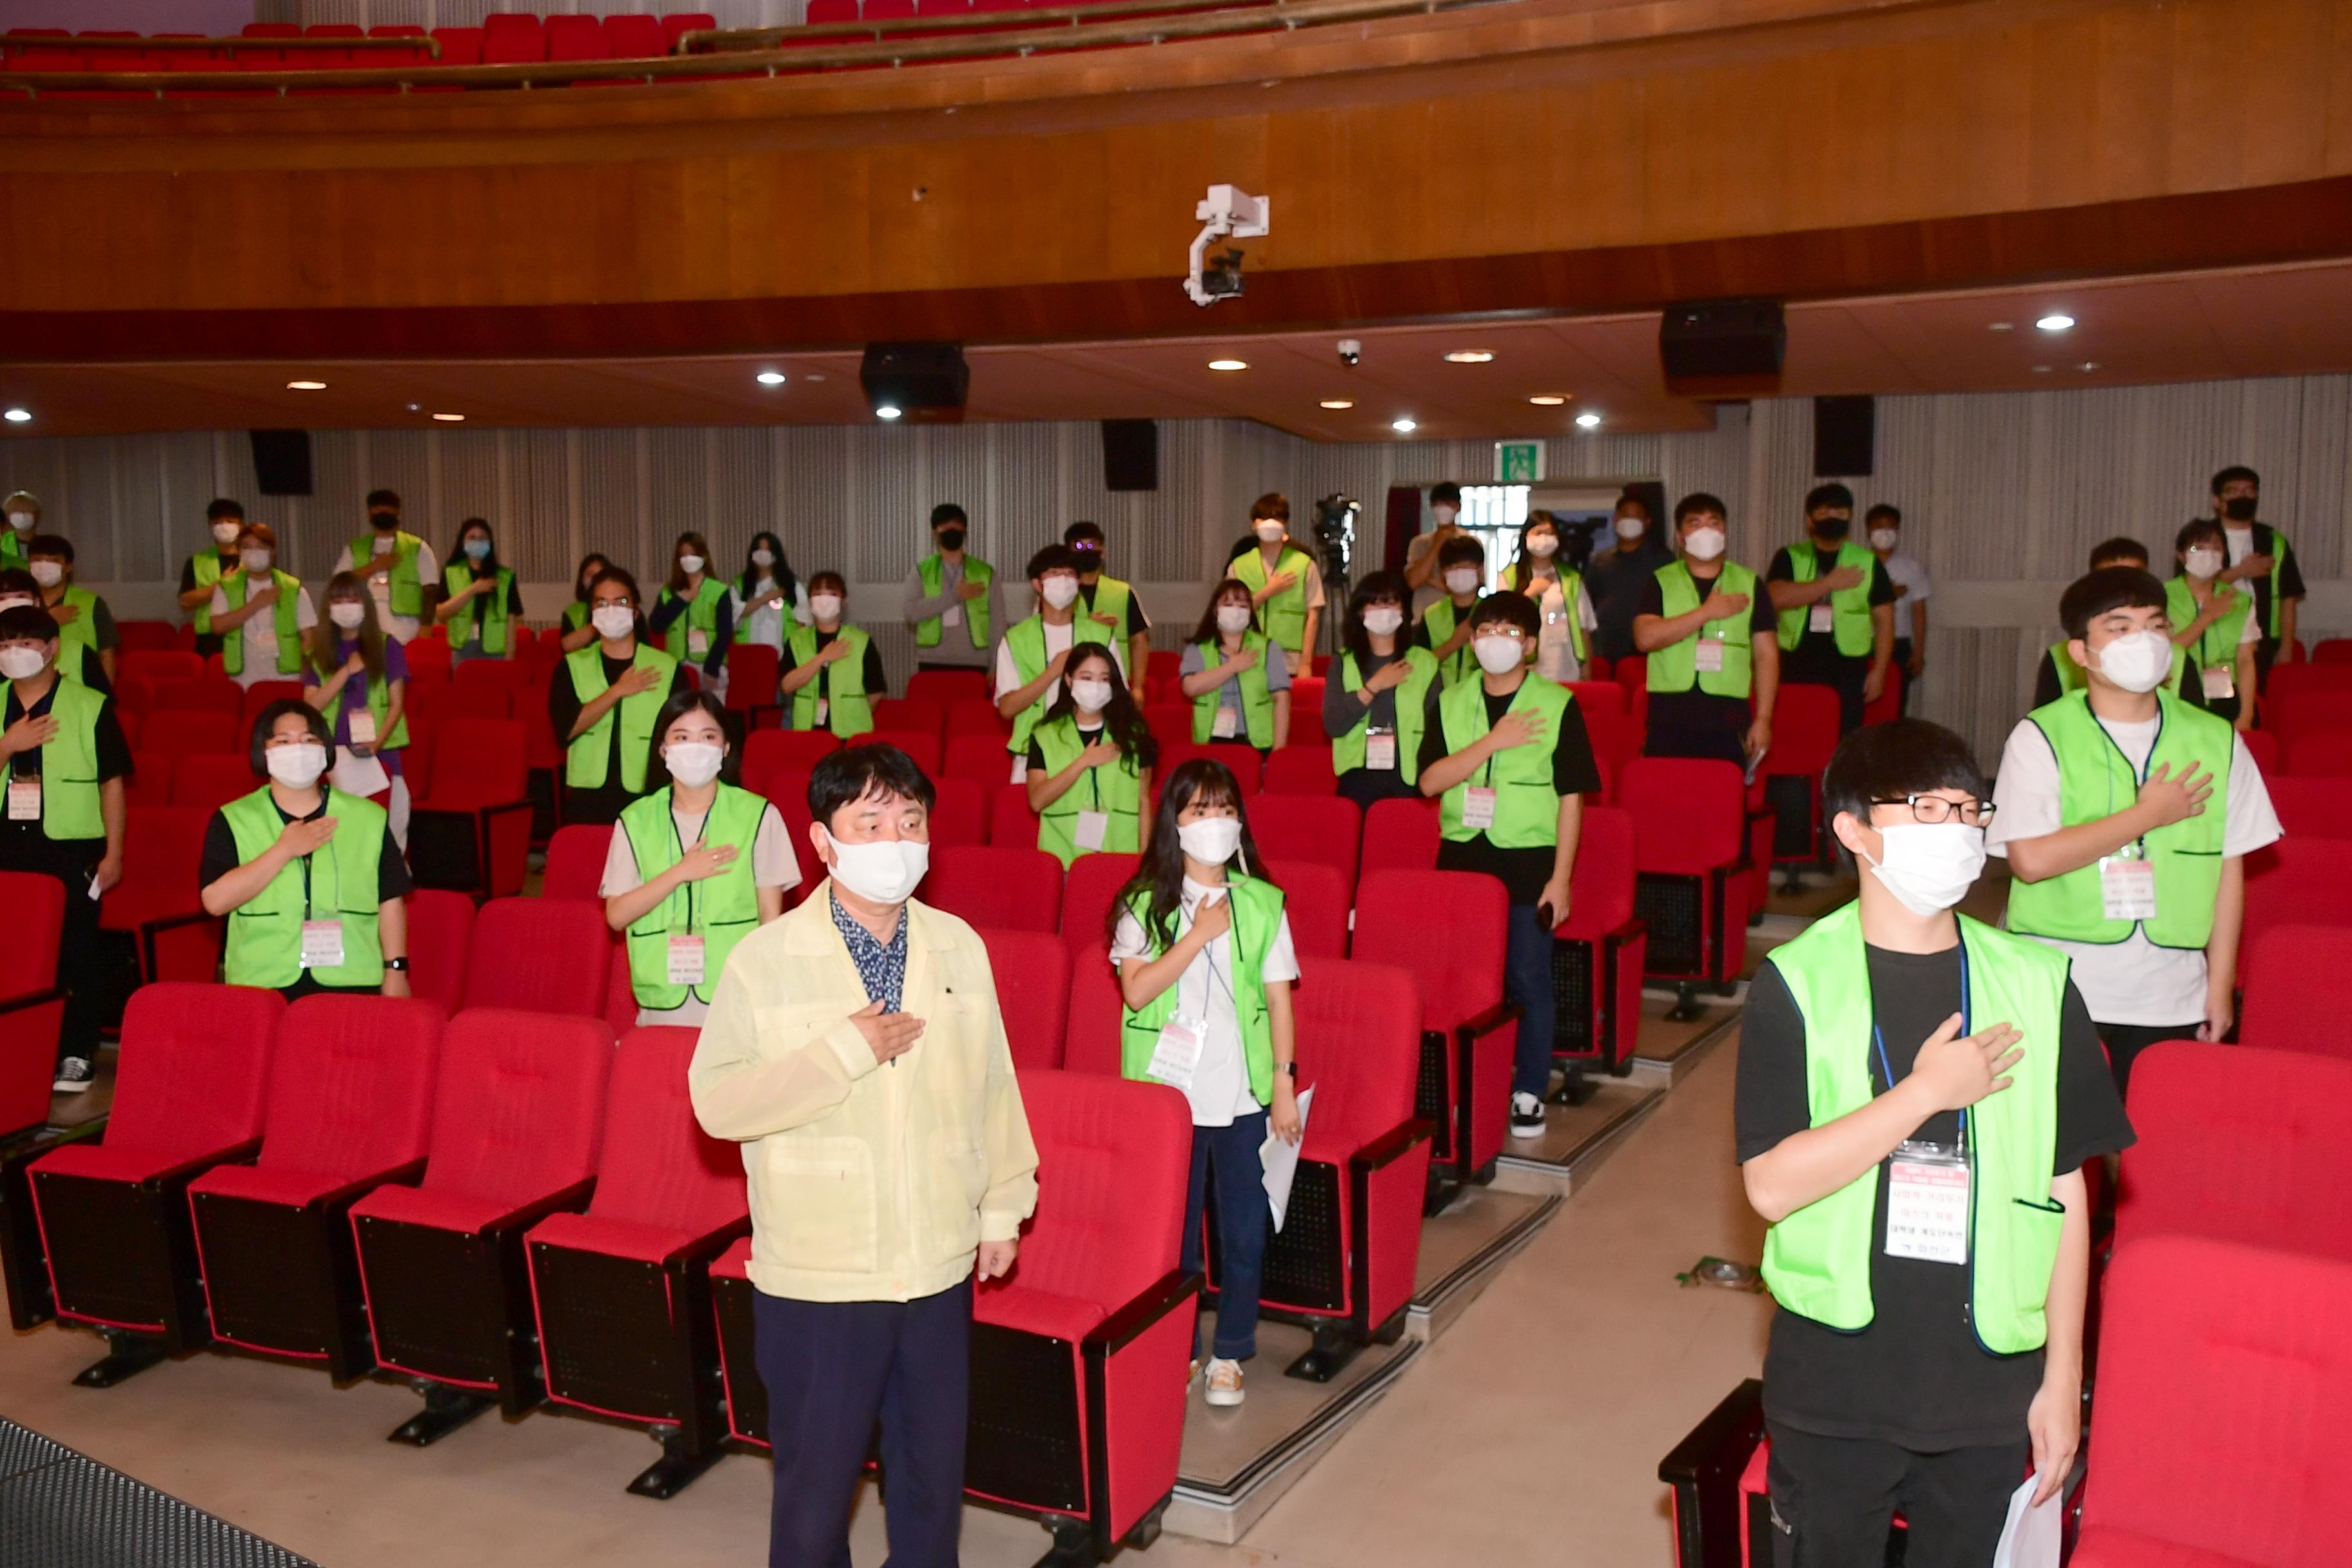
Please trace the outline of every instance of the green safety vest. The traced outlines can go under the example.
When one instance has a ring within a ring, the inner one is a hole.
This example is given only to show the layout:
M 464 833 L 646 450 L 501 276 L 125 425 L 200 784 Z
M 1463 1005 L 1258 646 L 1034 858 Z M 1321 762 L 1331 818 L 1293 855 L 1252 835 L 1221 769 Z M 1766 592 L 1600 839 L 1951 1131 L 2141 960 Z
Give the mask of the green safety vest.
M 2263 537 L 2266 534 L 2273 565 L 2267 580 L 2269 589 L 2267 612 L 2263 633 L 2268 638 L 2278 639 L 2283 634 L 2283 603 L 2281 593 L 2284 573 L 2292 552 L 2283 535 L 2267 524 L 2257 522 L 2251 526 L 2262 531 L 2256 535 L 2256 552 L 2260 552 Z M 2242 585 L 2241 592 L 2249 592 Z
M 272 608 L 277 648 L 277 670 L 282 675 L 298 675 L 301 666 L 301 649 L 298 614 L 301 583 L 290 574 L 274 568 L 269 574 L 279 591 Z M 225 637 L 221 651 L 224 672 L 233 677 L 243 673 L 243 626 Z M 246 602 L 250 575 L 241 573 L 220 580 L 220 589 L 230 609 L 241 608 Z
M 1750 607 L 1738 616 L 1708 622 L 1695 633 L 1647 655 L 1646 687 L 1651 692 L 1676 694 L 1697 689 L 1710 695 L 1747 700 L 1752 691 L 1752 601 L 1760 587 L 1754 574 L 1744 566 L 1725 563 L 1714 588 L 1717 594 L 1743 593 L 1751 596 Z M 1679 559 L 1661 568 L 1654 574 L 1661 586 L 1663 616 L 1668 619 L 1698 609 L 1702 601 L 1686 563 Z M 1697 644 L 1703 638 L 1721 645 L 1722 668 L 1702 672 L 1697 668 Z M 1736 634 L 1723 630 L 1737 624 Z
M 2027 715 L 2048 740 L 2059 764 L 2062 826 L 2100 820 L 2131 805 L 2152 768 L 2168 763 L 2174 778 L 2195 762 L 2214 775 L 2205 812 L 2158 829 L 2139 842 L 2155 868 L 2158 916 L 2142 922 L 2105 917 L 2101 874 L 2096 862 L 2039 882 L 2014 881 L 2010 891 L 2008 924 L 2016 932 L 2089 943 L 2114 944 L 2128 940 L 2137 923 L 2159 948 L 2202 949 L 2210 937 L 2221 874 L 2230 780 L 2236 742 L 2230 722 L 2165 692 L 2158 691 L 2158 732 L 2145 767 L 2137 773 L 2089 708 L 2087 693 L 2070 694 Z
M 871 641 L 868 634 L 857 627 L 844 624 L 836 634 L 838 640 L 848 644 L 852 651 L 793 692 L 791 728 L 803 731 L 814 729 L 820 680 L 825 684 L 828 707 L 826 729 L 844 740 L 875 730 L 872 705 L 864 684 L 866 650 Z M 795 625 L 785 639 L 791 666 L 794 668 L 817 656 L 817 631 L 814 627 Z
M 2236 652 L 2244 625 L 2252 609 L 2252 592 L 2242 587 L 2235 590 L 2233 606 L 2208 626 L 2194 646 L 2196 661 L 2201 668 L 2219 668 L 2234 671 Z M 2166 582 L 2168 616 L 2176 633 L 2188 628 L 2200 613 L 2187 578 L 2178 575 Z M 2186 649 L 2175 644 L 2175 692 L 2179 691 L 2178 676 Z M 2251 699 L 2252 693 L 2242 691 L 2241 699 Z
M 379 928 L 379 867 L 388 816 L 384 808 L 328 786 L 325 793 L 325 815 L 338 819 L 338 829 L 322 848 L 309 857 L 309 902 L 305 902 L 305 868 L 300 860 L 289 860 L 257 895 L 230 912 L 222 974 L 226 984 L 278 988 L 295 984 L 305 973 L 300 963 L 302 923 L 309 919 L 339 918 L 342 926 L 344 964 L 308 971 L 316 981 L 327 986 L 369 987 L 381 985 L 384 971 Z M 234 836 L 239 864 L 249 863 L 273 847 L 286 826 L 267 785 L 220 808 Z
M 501 567 L 495 570 L 495 584 L 478 615 L 481 631 L 481 651 L 487 656 L 504 656 L 509 647 L 509 605 L 513 578 L 512 569 Z M 471 638 L 478 618 L 476 600 L 469 600 L 446 622 L 447 642 L 452 648 L 463 648 Z M 445 582 L 452 596 L 467 589 L 476 576 L 470 563 L 451 563 L 444 568 Z
M 635 648 L 632 669 L 658 668 L 664 677 L 651 690 L 625 697 L 616 706 L 621 730 L 621 785 L 632 793 L 642 793 L 656 721 L 676 677 L 677 659 L 640 641 Z M 569 743 L 564 782 L 572 788 L 599 788 L 606 785 L 612 731 L 616 710 L 609 707 L 593 726 Z M 584 704 L 607 689 L 601 643 L 593 643 L 565 657 L 575 693 Z
M 576 600 L 564 607 L 561 619 L 562 629 L 568 632 L 586 628 L 590 624 L 591 605 L 585 601 Z
M 1132 592 L 1128 583 L 1099 574 L 1094 585 L 1091 606 L 1085 603 L 1083 584 L 1081 603 L 1076 607 L 1083 616 L 1100 615 L 1111 616 L 1114 625 L 1105 629 L 1112 638 L 1123 641 Z
M 633 994 L 642 1007 L 667 1011 L 683 1005 L 689 994 L 707 1004 L 711 1000 L 726 961 L 737 943 L 759 925 L 759 911 L 753 865 L 753 846 L 768 802 L 761 796 L 721 782 L 705 823 L 701 837 L 710 846 L 731 845 L 739 851 L 734 860 L 712 878 L 682 884 L 626 929 L 626 942 Z M 667 786 L 629 804 L 619 816 L 642 881 L 649 882 L 676 865 L 685 853 L 672 813 L 673 791 Z M 703 984 L 693 987 L 667 981 L 667 944 L 672 935 L 698 935 L 705 942 Z
M 964 604 L 964 623 L 974 648 L 986 648 L 991 639 L 990 593 L 986 592 Z M 925 598 L 938 598 L 943 592 L 944 564 L 941 557 L 935 552 L 919 562 L 918 570 Z M 939 647 L 942 634 L 941 617 L 933 616 L 919 623 L 914 630 L 918 647 Z M 985 588 L 992 584 L 992 567 L 967 553 L 962 562 L 963 580 L 982 584 Z
M 1563 566 L 1554 566 L 1553 573 L 1562 595 L 1564 615 L 1569 629 L 1571 651 L 1580 666 L 1588 658 L 1586 635 L 1577 612 L 1582 589 L 1580 574 Z M 1535 602 L 1540 616 L 1543 594 L 1536 588 L 1536 578 L 1527 561 L 1518 562 L 1506 574 L 1506 583 Z M 1537 647 L 1531 643 L 1528 658 L 1531 664 L 1538 657 Z
M 1304 651 L 1307 606 L 1306 583 L 1312 563 L 1307 555 L 1286 542 L 1279 553 L 1274 571 L 1269 574 L 1261 548 L 1255 545 L 1232 563 L 1231 575 L 1246 584 L 1255 595 L 1264 590 L 1272 576 L 1286 571 L 1294 573 L 1297 579 L 1288 587 L 1264 601 L 1259 607 L 1259 626 L 1276 645 L 1292 653 Z
M 1275 743 L 1273 705 L 1265 668 L 1266 652 L 1273 639 L 1254 630 L 1242 633 L 1244 649 L 1261 650 L 1259 658 L 1237 679 L 1242 701 L 1244 732 L 1249 742 L 1261 750 L 1270 750 Z M 1196 743 L 1209 742 L 1213 737 L 1215 716 L 1223 689 L 1222 683 L 1193 699 L 1192 738 Z M 1224 656 L 1217 640 L 1196 645 L 1202 654 L 1205 669 L 1223 662 Z
M 424 607 L 416 557 L 424 542 L 418 536 L 395 528 L 389 576 L 388 608 L 392 615 L 413 618 L 421 616 Z M 373 575 L 372 563 L 376 558 L 375 542 L 380 536 L 372 529 L 356 537 L 349 547 L 353 571 L 363 577 Z
M 375 722 L 378 752 L 399 749 L 409 744 L 406 716 L 404 712 L 398 726 L 387 731 L 386 725 L 390 705 L 390 682 L 363 675 L 365 702 Z M 332 671 L 317 672 L 320 684 Z
M 719 611 L 727 595 L 727 584 L 707 574 L 692 600 L 686 600 L 686 612 L 662 634 L 662 647 L 675 658 L 682 661 L 689 658 L 689 639 L 691 631 L 700 629 L 706 636 L 705 658 L 716 646 Z M 664 587 L 656 603 L 660 605 L 681 602 L 680 595 Z
M 1458 617 L 1465 609 L 1475 609 L 1475 600 L 1471 606 L 1456 606 L 1449 595 L 1433 601 L 1424 610 L 1422 622 L 1427 641 L 1432 651 L 1452 637 L 1458 626 Z M 1467 639 L 1451 654 L 1439 660 L 1439 668 L 1444 683 L 1449 688 L 1462 680 L 1465 676 L 1482 673 L 1473 652 L 1475 639 Z
M 1010 626 L 1005 640 L 1013 658 L 1018 682 L 1024 686 L 1036 679 L 1047 664 L 1045 623 L 1041 613 L 1036 613 Z M 1014 717 L 1008 750 L 1024 754 L 1030 735 L 1045 710 L 1045 697 L 1042 696 Z M 1073 620 L 1073 649 L 1083 644 L 1112 645 L 1108 629 L 1080 615 Z
M 1439 673 L 1436 660 L 1427 648 L 1402 647 L 1399 650 L 1410 671 L 1405 680 L 1392 690 L 1395 710 L 1398 771 L 1402 784 L 1415 784 L 1427 690 Z M 1347 732 L 1332 741 L 1334 771 L 1340 775 L 1365 767 L 1370 720 L 1369 706 Z M 1344 692 L 1360 691 L 1364 683 L 1353 652 L 1341 655 L 1340 672 Z
M 203 551 L 192 557 L 190 564 L 194 585 L 207 588 L 216 587 L 225 574 L 224 562 L 215 547 Z M 193 629 L 200 637 L 214 635 L 208 597 L 194 609 L 192 619 Z
M 1116 763 L 1092 766 L 1058 798 L 1044 808 L 1039 817 L 1038 847 L 1055 855 L 1066 869 L 1082 852 L 1076 842 L 1078 816 L 1083 810 L 1103 813 L 1108 816 L 1101 852 L 1133 854 L 1140 850 L 1141 795 L 1140 770 L 1133 756 L 1124 755 Z M 1041 749 L 1047 775 L 1057 774 L 1076 761 L 1087 743 L 1072 715 L 1066 714 L 1036 725 L 1031 741 Z
M 2011 1086 L 1969 1107 L 1966 1124 L 1973 1189 L 1969 1254 L 1969 1320 L 1979 1344 L 1993 1354 L 2016 1354 L 2042 1347 L 2046 1338 L 2044 1313 L 2063 1223 L 2063 1211 L 2050 1195 L 2055 1153 L 2058 1058 L 2068 962 L 2061 953 L 1959 915 L 1969 1027 L 2005 1021 L 2022 1033 L 2023 1056 L 2009 1072 Z M 1823 917 L 1766 959 L 1782 977 L 1803 1021 L 1811 1126 L 1820 1128 L 1868 1104 L 1876 1094 L 1874 1010 L 1857 900 Z M 1843 1187 L 1789 1215 L 1768 1229 L 1761 1268 L 1780 1306 L 1840 1331 L 1859 1332 L 1874 1319 L 1870 1258 L 1876 1242 L 1876 1166 Z
M 1557 845 L 1559 797 L 1554 790 L 1553 748 L 1574 696 L 1565 687 L 1529 671 L 1506 712 L 1539 712 L 1547 720 L 1542 741 L 1496 752 L 1476 773 L 1445 792 L 1441 802 L 1442 837 L 1457 843 L 1475 839 L 1483 831 L 1489 843 L 1500 848 L 1551 847 Z M 1489 732 L 1483 681 L 1465 680 L 1444 689 L 1438 706 L 1444 741 L 1449 754 L 1461 752 Z M 1494 826 L 1483 830 L 1467 827 L 1462 820 L 1469 789 L 1475 785 L 1496 790 Z
M 1264 963 L 1280 927 L 1284 906 L 1284 893 L 1273 884 L 1228 869 L 1226 888 L 1233 903 L 1233 923 L 1228 937 L 1232 986 L 1251 1092 L 1261 1107 L 1272 1102 L 1273 1064 L 1270 1022 L 1262 974 Z M 1121 1075 L 1129 1079 L 1145 1080 L 1160 1029 L 1175 1016 L 1181 977 L 1139 1010 L 1122 1005 Z M 1154 958 L 1167 950 L 1149 923 L 1150 893 L 1140 892 L 1127 906 L 1145 931 Z
M 2050 647 L 2050 654 L 2062 694 L 2082 691 L 2087 689 L 2087 678 L 2084 668 L 2072 658 L 2068 645 L 2070 639 L 2063 637 Z M 2182 691 L 2187 662 L 2186 650 L 2176 644 L 2173 648 L 2170 672 L 2166 682 L 2166 689 L 2178 697 Z
M 94 616 L 98 596 L 91 590 L 69 584 L 64 589 L 58 605 L 75 606 L 79 612 L 71 622 L 58 626 L 58 634 L 61 647 L 59 658 L 63 658 L 63 649 L 79 644 L 95 651 L 97 647 Z M 43 608 L 57 608 L 44 604 Z
M 84 840 L 103 838 L 105 830 L 100 805 L 100 784 L 97 773 L 96 723 L 107 699 L 60 674 L 52 688 L 49 716 L 57 721 L 57 732 L 39 748 L 43 836 L 53 840 Z M 14 778 L 14 756 L 0 767 L 0 780 Z
M 28 535 L 19 534 L 14 527 L 0 521 L 0 569 L 11 568 L 23 569 L 28 565 L 29 556 L 26 542 Z
M 1838 653 L 1848 658 L 1869 656 L 1874 647 L 1874 629 L 1869 595 L 1879 563 L 1868 546 L 1848 541 L 1838 551 L 1834 566 L 1857 568 L 1864 579 L 1858 586 L 1835 592 L 1829 596 L 1832 610 L 1832 634 Z M 1778 639 L 1783 651 L 1795 651 L 1803 637 L 1812 605 L 1801 605 L 1779 613 Z M 1813 582 L 1820 571 L 1818 549 L 1809 542 L 1788 548 L 1793 582 Z

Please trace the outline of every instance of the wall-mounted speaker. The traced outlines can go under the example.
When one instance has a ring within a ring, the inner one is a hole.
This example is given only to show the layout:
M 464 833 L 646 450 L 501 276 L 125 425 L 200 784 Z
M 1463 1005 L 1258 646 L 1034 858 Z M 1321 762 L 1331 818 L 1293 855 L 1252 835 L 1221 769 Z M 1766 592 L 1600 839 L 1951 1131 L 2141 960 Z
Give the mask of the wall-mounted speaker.
M 313 493 L 310 446 L 307 431 L 299 429 L 257 429 L 249 431 L 251 453 L 259 492 L 267 496 L 309 496 Z
M 1785 351 L 1786 331 L 1781 305 L 1777 300 L 1745 299 L 1670 304 L 1662 314 L 1659 347 L 1668 390 L 1681 396 L 1743 396 L 1777 390 Z
M 876 342 L 866 347 L 859 379 L 871 406 L 878 413 L 885 407 L 896 408 L 902 423 L 961 423 L 969 385 L 969 369 L 959 343 L 919 342 Z
M 1814 399 L 1814 476 L 1822 478 L 1867 477 L 1873 475 L 1874 458 L 1874 399 L 1867 395 L 1819 396 Z
M 1158 447 L 1156 421 L 1150 419 L 1108 419 L 1100 422 L 1106 489 L 1112 491 L 1152 491 L 1158 489 Z

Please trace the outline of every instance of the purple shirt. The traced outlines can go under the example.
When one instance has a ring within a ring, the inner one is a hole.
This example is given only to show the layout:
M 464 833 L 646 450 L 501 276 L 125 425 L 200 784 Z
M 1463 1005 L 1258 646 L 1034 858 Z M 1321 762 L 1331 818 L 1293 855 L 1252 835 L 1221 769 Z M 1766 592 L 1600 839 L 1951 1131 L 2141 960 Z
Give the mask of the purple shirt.
M 350 744 L 350 714 L 366 707 L 366 682 L 362 679 L 347 680 L 338 696 L 331 730 L 338 747 Z M 406 681 L 409 678 L 409 668 L 402 644 L 389 636 L 383 638 L 384 673 L 387 683 Z M 377 755 L 389 774 L 402 773 L 400 750 L 381 750 Z M 333 652 L 339 663 L 359 649 L 356 638 L 338 638 Z M 304 679 L 306 688 L 322 685 L 315 672 L 306 668 Z

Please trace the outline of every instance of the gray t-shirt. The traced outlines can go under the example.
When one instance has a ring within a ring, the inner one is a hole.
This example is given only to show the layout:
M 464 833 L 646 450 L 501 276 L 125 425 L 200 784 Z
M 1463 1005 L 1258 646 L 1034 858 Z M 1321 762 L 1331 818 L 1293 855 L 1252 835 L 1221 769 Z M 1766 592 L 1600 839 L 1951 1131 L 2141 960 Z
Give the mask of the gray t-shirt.
M 992 661 L 992 644 L 1009 624 L 1005 616 L 1002 575 L 992 577 L 987 595 L 968 602 L 959 592 L 963 581 L 963 561 L 941 559 L 941 594 L 927 597 L 919 569 L 911 570 L 904 586 L 901 617 L 911 631 L 924 621 L 937 617 L 942 620 L 940 641 L 934 647 L 918 647 L 915 653 L 919 663 L 948 665 L 986 670 Z M 975 647 L 970 632 L 973 610 L 984 605 L 989 618 L 990 642 Z
M 1286 660 L 1281 657 L 1281 649 L 1268 642 L 1264 665 L 1269 694 L 1288 689 L 1292 684 Z M 1194 643 L 1185 646 L 1180 668 L 1180 678 L 1205 672 L 1210 667 L 1203 654 L 1202 645 Z M 1233 708 L 1237 714 L 1244 711 L 1238 677 L 1226 680 L 1217 691 L 1217 706 Z

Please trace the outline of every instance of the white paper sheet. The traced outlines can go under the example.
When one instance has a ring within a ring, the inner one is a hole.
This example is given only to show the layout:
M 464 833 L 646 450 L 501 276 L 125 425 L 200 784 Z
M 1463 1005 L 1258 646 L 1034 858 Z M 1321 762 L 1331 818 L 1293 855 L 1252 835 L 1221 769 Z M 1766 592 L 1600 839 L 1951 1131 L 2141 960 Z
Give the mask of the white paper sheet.
M 379 759 L 373 755 L 363 757 L 356 756 L 347 748 L 338 748 L 338 759 L 331 776 L 333 786 L 345 794 L 364 797 L 387 790 L 390 786 L 390 776 Z
M 2032 1500 L 2039 1477 L 2028 1479 L 2012 1496 L 1993 1562 L 1993 1568 L 2059 1568 L 2064 1496 L 2063 1487 L 2039 1508 L 2032 1505 Z
M 1260 1151 L 1265 1187 L 1268 1196 L 1275 1232 L 1278 1234 L 1283 1226 L 1315 1090 L 1311 1086 L 1297 1094 L 1300 1124 L 1300 1141 L 1293 1144 L 1270 1131 Z

